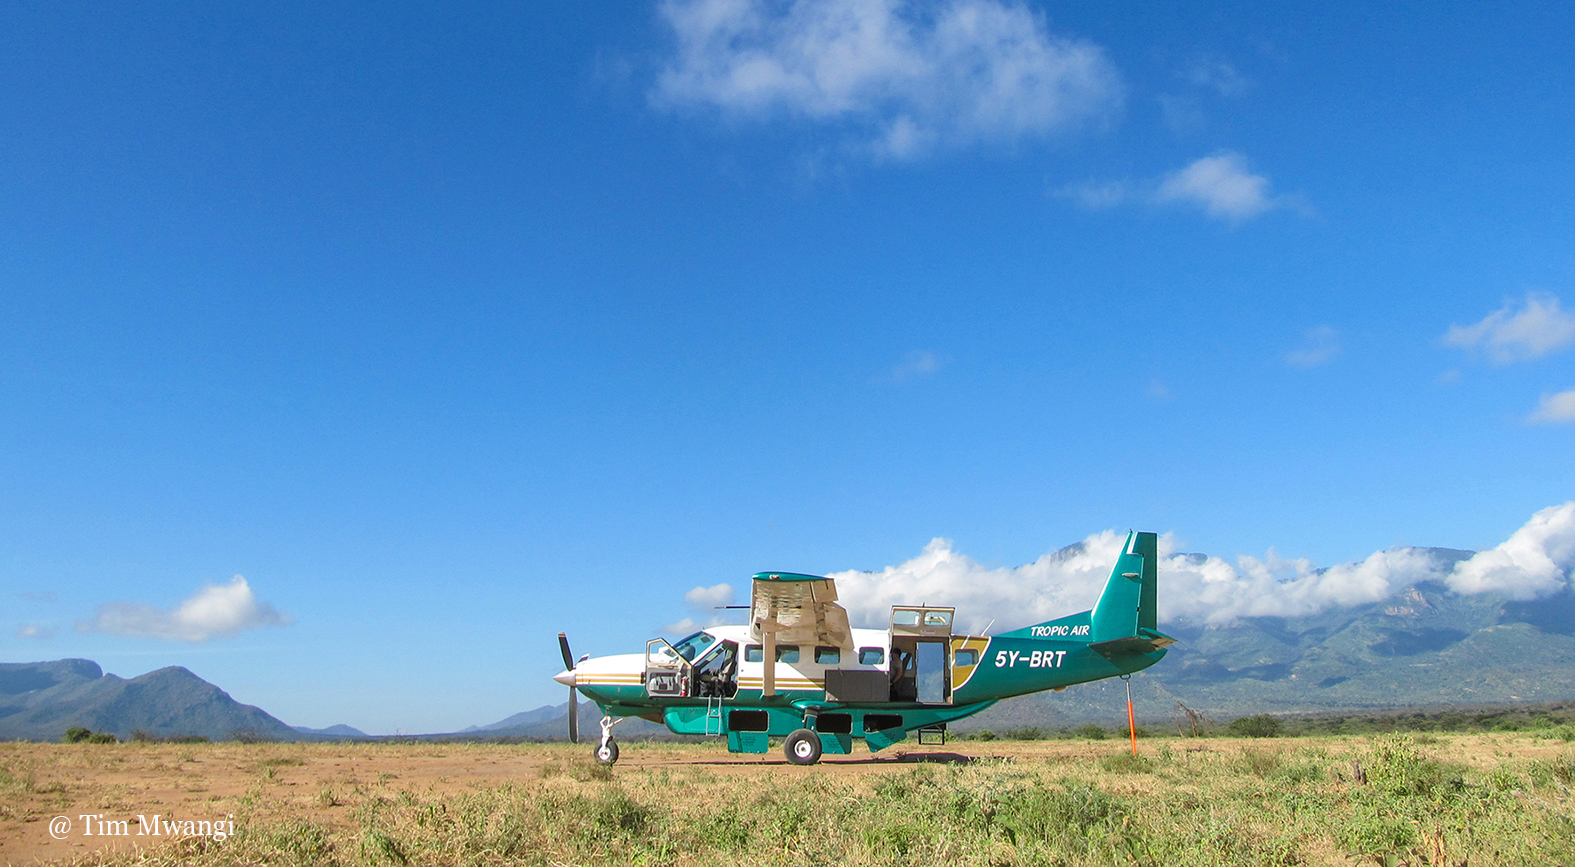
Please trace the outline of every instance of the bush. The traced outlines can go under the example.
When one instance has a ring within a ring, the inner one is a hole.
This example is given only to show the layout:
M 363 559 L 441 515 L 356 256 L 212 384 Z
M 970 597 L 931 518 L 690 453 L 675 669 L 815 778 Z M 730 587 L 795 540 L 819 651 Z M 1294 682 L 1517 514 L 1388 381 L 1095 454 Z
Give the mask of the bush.
M 1278 719 L 1268 714 L 1259 714 L 1237 719 L 1230 723 L 1227 730 L 1232 735 L 1243 737 L 1278 737 L 1281 732 L 1281 725 Z
M 1103 771 L 1114 773 L 1153 773 L 1155 764 L 1145 756 L 1134 756 L 1126 751 L 1101 759 L 1100 766 Z
M 1075 728 L 1071 732 L 1074 736 L 1094 740 L 1101 740 L 1106 739 L 1108 735 L 1105 729 L 1098 724 L 1091 723 Z
M 85 741 L 93 734 L 91 730 L 84 727 L 74 726 L 67 729 L 62 739 L 62 743 L 80 743 Z

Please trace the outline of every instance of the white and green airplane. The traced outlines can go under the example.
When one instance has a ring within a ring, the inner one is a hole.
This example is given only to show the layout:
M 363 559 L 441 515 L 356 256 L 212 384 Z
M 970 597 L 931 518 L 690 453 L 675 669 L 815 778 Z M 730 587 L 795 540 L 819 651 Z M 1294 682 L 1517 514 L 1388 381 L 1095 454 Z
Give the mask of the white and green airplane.
M 644 653 L 573 659 L 565 634 L 558 635 L 566 669 L 553 679 L 570 687 L 569 739 L 577 743 L 577 692 L 598 704 L 604 713 L 595 760 L 609 765 L 619 758 L 612 728 L 625 718 L 638 717 L 666 725 L 673 733 L 725 737 L 730 752 L 764 753 L 770 736 L 783 737 L 788 762 L 813 765 L 824 753 L 848 754 L 858 738 L 873 752 L 903 740 L 912 732 L 944 734 L 946 724 L 979 712 L 1005 698 L 1112 677 L 1126 677 L 1159 661 L 1174 639 L 1157 631 L 1157 536 L 1135 531 L 1129 535 L 1094 609 L 992 636 L 953 633 L 954 608 L 927 606 L 893 606 L 889 629 L 852 628 L 830 578 L 785 572 L 764 572 L 753 575 L 749 624 L 710 627 L 673 643 L 657 637 L 647 642 Z

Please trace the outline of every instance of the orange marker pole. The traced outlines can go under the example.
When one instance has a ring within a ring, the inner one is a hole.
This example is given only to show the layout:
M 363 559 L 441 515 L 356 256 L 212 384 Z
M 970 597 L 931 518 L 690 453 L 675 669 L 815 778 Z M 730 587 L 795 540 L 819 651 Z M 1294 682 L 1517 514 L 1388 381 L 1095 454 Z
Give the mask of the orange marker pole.
M 1130 685 L 1130 678 L 1123 678 L 1126 682 L 1127 700 L 1132 755 L 1135 757 L 1138 755 L 1134 708 L 1131 696 Z

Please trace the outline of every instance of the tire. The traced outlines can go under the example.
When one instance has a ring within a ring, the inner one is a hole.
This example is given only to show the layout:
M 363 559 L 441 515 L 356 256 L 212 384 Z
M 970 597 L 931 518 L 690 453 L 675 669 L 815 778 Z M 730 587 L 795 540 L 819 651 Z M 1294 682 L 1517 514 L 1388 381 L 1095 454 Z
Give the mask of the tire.
M 822 748 L 819 736 L 815 732 L 805 729 L 799 729 L 788 735 L 784 743 L 784 753 L 789 763 L 800 765 L 813 765 L 820 760 L 822 753 Z
M 608 741 L 605 746 L 599 744 L 593 748 L 593 755 L 595 760 L 598 764 L 610 766 L 617 762 L 619 755 L 619 748 L 615 741 Z

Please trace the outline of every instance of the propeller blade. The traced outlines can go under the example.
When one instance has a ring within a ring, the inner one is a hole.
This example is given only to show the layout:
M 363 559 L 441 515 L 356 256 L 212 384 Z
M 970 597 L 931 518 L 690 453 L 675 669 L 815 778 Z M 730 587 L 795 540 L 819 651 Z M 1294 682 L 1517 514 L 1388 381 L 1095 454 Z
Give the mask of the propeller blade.
M 571 685 L 567 717 L 569 741 L 578 744 L 578 695 L 576 687 Z M 558 637 L 561 652 L 566 670 L 572 671 L 576 664 L 565 632 L 559 632 Z

